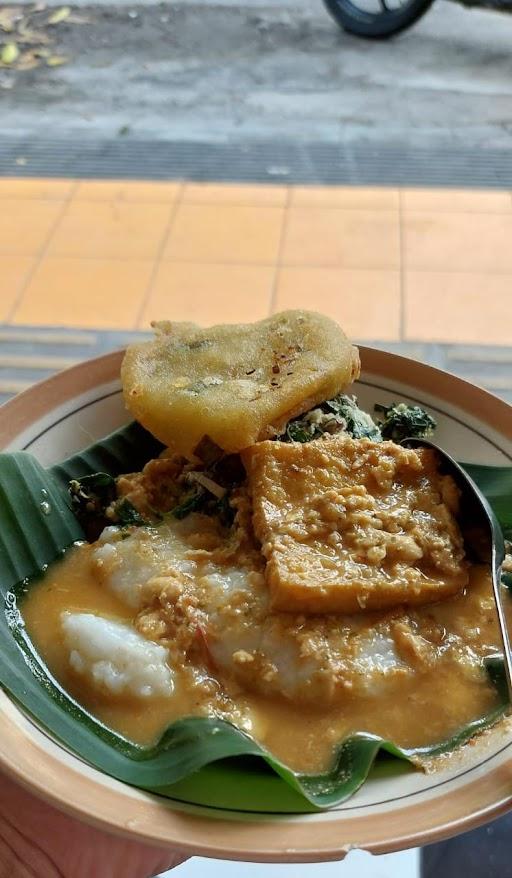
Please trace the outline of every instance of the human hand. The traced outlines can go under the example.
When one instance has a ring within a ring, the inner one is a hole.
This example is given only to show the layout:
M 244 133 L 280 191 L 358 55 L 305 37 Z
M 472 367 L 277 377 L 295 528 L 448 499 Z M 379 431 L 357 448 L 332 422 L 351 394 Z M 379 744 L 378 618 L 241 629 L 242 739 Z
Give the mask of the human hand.
M 148 878 L 179 864 L 188 858 L 179 853 L 111 835 L 66 815 L 32 795 L 4 775 L 0 775 L 0 878 Z

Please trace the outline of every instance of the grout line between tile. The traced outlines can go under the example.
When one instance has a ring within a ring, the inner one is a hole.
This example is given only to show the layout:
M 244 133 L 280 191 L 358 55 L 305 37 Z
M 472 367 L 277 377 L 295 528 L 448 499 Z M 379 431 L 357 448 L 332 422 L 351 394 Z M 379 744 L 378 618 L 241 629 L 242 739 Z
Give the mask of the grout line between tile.
M 288 186 L 280 187 L 285 189 L 284 199 L 264 201 L 253 200 L 248 197 L 240 197 L 240 200 L 231 200 L 225 201 L 221 198 L 217 199 L 211 198 L 204 198 L 199 194 L 196 196 L 191 196 L 187 194 L 187 188 L 191 183 L 187 181 L 183 183 L 184 189 L 182 201 L 184 206 L 194 206 L 233 207 L 266 208 L 282 208 L 286 206 L 288 202 Z M 231 188 L 233 184 L 214 184 L 224 186 Z
M 499 216 L 506 217 L 510 215 L 510 210 L 504 208 L 500 210 L 485 210 L 469 208 L 463 209 L 450 207 L 444 208 L 436 206 L 426 207 L 403 207 L 404 216 L 412 214 L 422 214 L 426 213 L 433 214 L 465 216 L 469 215 L 490 216 Z
M 224 207 L 242 207 L 262 209 L 289 207 L 294 210 L 299 209 L 303 210 L 316 209 L 327 209 L 349 211 L 349 212 L 363 210 L 371 212 L 376 211 L 396 212 L 396 208 L 360 205 L 362 206 L 344 205 L 335 205 L 323 203 L 312 203 L 308 204 L 298 203 L 293 204 L 286 198 L 284 202 L 278 203 L 258 203 L 246 201 L 235 202 L 187 200 L 182 203 L 187 206 L 203 207 L 205 206 Z
M 283 204 L 274 204 L 247 202 L 225 202 L 221 199 L 217 201 L 213 200 L 205 201 L 191 201 L 180 199 L 183 207 L 190 208 L 202 208 L 209 207 L 217 210 L 222 209 L 238 208 L 242 207 L 247 209 L 262 210 L 281 210 L 287 206 L 288 202 L 288 195 Z
M 404 259 L 404 265 L 358 265 L 318 262 L 301 262 L 291 261 L 279 264 L 281 268 L 286 268 L 309 270 L 320 270 L 346 272 L 370 272 L 377 273 L 384 272 L 397 273 L 402 269 L 406 272 L 433 274 L 467 274 L 478 275 L 484 278 L 489 275 L 511 277 L 512 273 L 512 268 L 503 270 L 495 270 L 489 267 L 458 267 L 454 268 L 448 265 L 439 266 L 406 264 Z M 276 263 L 264 261 L 221 261 L 197 259 L 191 260 L 177 258 L 165 259 L 159 258 L 157 253 L 158 263 L 234 267 L 249 267 L 274 268 Z M 62 253 L 55 257 L 59 259 L 83 261 L 154 262 L 149 256 L 140 256 L 133 260 L 125 256 L 115 255 L 93 255 Z M 0 257 L 12 255 L 30 259 L 30 254 L 20 254 L 7 250 L 0 250 Z M 173 213 L 175 205 L 170 204 L 169 207 Z M 41 257 L 36 257 L 38 263 Z M 56 221 L 58 223 L 60 216 Z
M 292 268 L 318 270 L 381 272 L 399 272 L 399 265 L 374 265 L 370 266 L 329 263 L 287 262 L 280 265 L 284 268 Z M 159 259 L 159 263 L 187 265 L 203 265 L 208 266 L 272 268 L 276 265 L 275 261 L 222 261 L 211 259 L 182 259 L 174 257 L 167 259 Z M 51 258 L 66 260 L 88 261 L 141 262 L 154 262 L 158 255 L 153 259 L 148 256 L 139 256 L 133 259 L 124 255 L 93 255 L 70 253 L 60 253 Z M 471 270 L 457 269 L 452 270 L 464 273 L 495 274 L 512 275 L 512 266 L 510 271 Z M 7 249 L 4 251 L 0 250 L 0 256 L 15 256 L 30 259 L 30 254 L 21 254 Z M 412 266 L 410 270 L 419 271 L 433 271 L 429 268 L 416 268 Z M 453 269 L 443 267 L 434 270 L 440 272 L 445 272 Z M 169 205 L 172 211 L 173 206 Z
M 283 253 L 285 237 L 288 225 L 289 211 L 291 200 L 292 189 L 290 185 L 287 190 L 283 216 L 278 245 L 271 286 L 271 291 L 269 305 L 269 317 L 273 314 L 276 303 L 277 295 L 277 287 L 281 263 L 281 258 Z
M 283 268 L 307 269 L 356 272 L 389 272 L 396 273 L 401 271 L 401 265 L 378 265 L 364 266 L 358 265 L 313 263 L 287 262 L 282 265 Z M 404 263 L 403 270 L 410 272 L 432 274 L 475 274 L 484 277 L 491 275 L 494 276 L 512 276 L 512 264 L 509 270 L 495 271 L 488 267 L 478 268 L 439 266 L 434 268 L 426 265 L 417 266 Z
M 444 208 L 433 205 L 429 207 L 424 207 L 410 206 L 403 205 L 403 212 L 405 217 L 412 214 L 432 214 L 449 215 L 461 217 L 470 215 L 485 216 L 510 217 L 510 209 L 492 210 L 489 209 L 485 210 L 480 209 L 451 207 Z
M 241 207 L 246 208 L 259 210 L 260 209 L 282 209 L 286 206 L 286 202 L 277 204 L 278 203 L 268 203 L 270 204 L 239 201 L 241 202 L 203 201 L 193 201 L 183 201 L 182 203 L 184 207 L 196 207 L 235 208 Z
M 6 317 L 5 323 L 9 324 L 14 319 L 16 312 L 20 306 L 28 286 L 35 274 L 35 273 L 46 257 L 51 241 L 71 201 L 78 186 L 79 181 L 75 180 L 71 187 L 67 197 L 63 201 L 59 212 L 49 231 L 45 240 L 34 259 L 32 267 L 28 272 L 22 284 L 18 294 Z
M 69 196 L 51 196 L 35 195 L 31 196 L 25 195 L 2 195 L 0 192 L 0 203 L 7 201 L 18 201 L 24 203 L 35 201 L 47 203 L 64 203 L 69 200 Z
M 375 213 L 382 214 L 386 214 L 390 217 L 398 213 L 399 207 L 377 207 L 373 205 L 350 206 L 326 204 L 294 204 L 288 203 L 287 206 L 291 211 L 327 211 L 335 213 L 343 213 L 364 212 L 372 215 Z
M 172 208 L 177 198 L 161 199 L 138 199 L 112 198 L 95 198 L 75 197 L 73 200 L 75 204 L 114 204 L 117 206 L 128 206 L 126 205 L 141 207 L 158 205 Z
M 0 202 L 7 200 L 18 200 L 24 202 L 29 201 L 60 202 L 64 202 L 68 201 L 76 186 L 77 181 L 70 178 L 59 178 L 59 182 L 67 181 L 70 187 L 67 195 L 52 195 L 30 194 L 24 194 L 21 192 L 17 194 L 11 193 L 2 194 L 2 183 L 5 178 L 0 177 Z M 45 184 L 48 184 L 48 179 L 35 177 L 33 178 L 7 178 L 10 182 L 29 179 L 32 182 L 40 182 L 44 180 Z M 50 182 L 51 189 L 51 181 Z
M 173 207 L 175 202 L 179 198 L 184 184 L 180 179 L 173 181 L 167 181 L 177 186 L 172 195 L 149 197 L 137 197 L 129 198 L 122 196 L 108 196 L 80 195 L 79 186 L 75 192 L 74 203 L 101 204 L 106 204 L 111 203 L 125 205 L 136 205 L 141 206 L 158 204 Z M 113 180 L 109 180 L 105 181 L 92 179 L 93 180 L 79 180 L 78 183 L 90 182 L 94 183 L 99 182 L 116 183 L 119 181 Z M 142 181 L 136 180 L 131 182 L 141 182 L 146 183 L 149 181 Z M 123 185 L 123 180 L 120 184 Z
M 405 335 L 405 266 L 404 239 L 403 216 L 403 194 L 402 189 L 399 189 L 399 259 L 400 263 L 399 276 L 399 292 L 400 296 L 399 307 L 399 339 L 403 342 Z
M 135 319 L 133 329 L 141 329 L 140 325 L 145 308 L 151 297 L 154 287 L 158 270 L 162 261 L 162 256 L 171 234 L 182 199 L 184 191 L 184 185 L 182 182 L 175 200 L 170 207 L 170 215 L 154 260 L 145 295 L 143 297 Z

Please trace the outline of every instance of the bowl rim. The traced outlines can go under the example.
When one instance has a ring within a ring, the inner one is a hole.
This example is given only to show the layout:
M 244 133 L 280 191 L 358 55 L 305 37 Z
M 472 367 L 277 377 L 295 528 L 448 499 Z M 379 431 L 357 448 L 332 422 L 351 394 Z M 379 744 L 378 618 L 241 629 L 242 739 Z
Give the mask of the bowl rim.
M 363 345 L 358 345 L 363 371 L 377 377 L 384 361 L 387 366 L 385 378 L 418 388 L 436 397 L 452 404 L 455 397 L 457 407 L 481 420 L 493 422 L 492 426 L 507 438 L 512 440 L 512 406 L 487 390 L 447 371 L 402 355 Z M 32 385 L 1 406 L 0 429 L 0 451 L 33 422 L 46 414 L 54 401 L 53 396 L 58 392 L 60 404 L 91 389 L 99 383 L 104 384 L 119 378 L 125 347 L 81 362 Z M 500 424 L 498 429 L 496 423 L 499 418 Z M 10 417 L 5 418 L 6 411 Z
M 64 751 L 55 743 L 45 741 L 4 692 L 0 694 L 0 765 L 5 772 L 35 794 L 69 814 L 114 833 L 173 848 L 187 854 L 264 862 L 313 862 L 341 859 L 353 846 L 380 853 L 433 842 L 467 830 L 506 812 L 512 805 L 511 785 L 512 757 L 504 756 L 473 780 L 434 797 L 422 799 L 419 792 L 417 802 L 378 812 L 350 815 L 342 811 L 328 811 L 318 815 L 230 815 L 229 820 L 221 810 L 207 817 L 201 806 L 186 806 L 139 790 L 136 795 L 127 795 L 125 784 L 110 778 L 101 784 L 99 771 L 78 769 L 84 764 L 78 757 L 58 758 Z M 359 345 L 364 374 L 399 382 L 445 401 L 486 424 L 506 439 L 512 440 L 512 406 L 475 385 L 442 370 L 396 354 Z M 2 407 L 0 418 L 0 450 L 56 407 L 100 386 L 119 379 L 119 368 L 125 351 L 121 350 L 87 360 L 30 387 Z

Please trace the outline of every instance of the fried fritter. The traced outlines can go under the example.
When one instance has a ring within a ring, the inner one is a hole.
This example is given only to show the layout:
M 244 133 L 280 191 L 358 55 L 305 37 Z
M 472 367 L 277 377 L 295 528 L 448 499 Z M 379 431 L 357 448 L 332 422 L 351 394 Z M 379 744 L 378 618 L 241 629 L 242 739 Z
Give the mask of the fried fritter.
M 129 346 L 122 365 L 122 380 L 126 405 L 134 417 L 155 436 L 175 451 L 190 458 L 203 436 L 208 436 L 224 451 L 237 452 L 260 440 L 279 435 L 289 419 L 306 411 L 317 403 L 336 395 L 359 375 L 359 353 L 335 322 L 317 313 L 297 310 L 284 312 L 254 324 L 220 325 L 203 329 L 191 323 L 155 323 L 156 337 L 153 341 Z

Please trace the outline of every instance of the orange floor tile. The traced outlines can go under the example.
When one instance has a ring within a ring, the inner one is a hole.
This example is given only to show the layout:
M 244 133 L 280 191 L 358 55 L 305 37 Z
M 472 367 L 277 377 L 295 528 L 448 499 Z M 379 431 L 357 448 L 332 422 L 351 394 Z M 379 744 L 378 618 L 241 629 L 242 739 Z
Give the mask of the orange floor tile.
M 337 186 L 297 186 L 291 187 L 290 204 L 294 206 L 307 206 L 348 208 L 376 210 L 381 209 L 395 210 L 399 208 L 399 190 L 392 188 Z
M 290 208 L 288 212 L 282 254 L 282 262 L 287 265 L 339 266 L 344 268 L 375 269 L 398 269 L 400 264 L 399 237 L 399 211 L 356 209 L 339 209 L 301 206 Z
M 274 275 L 274 269 L 267 266 L 203 264 L 168 262 L 161 262 L 154 284 L 141 316 L 140 328 L 148 328 L 151 321 L 165 319 L 186 320 L 205 325 L 216 323 L 221 319 L 227 322 L 248 322 L 265 318 L 269 313 Z
M 512 345 L 512 274 L 458 272 L 454 271 L 443 272 L 407 271 L 404 280 L 405 302 L 405 338 L 444 342 L 456 341 L 464 343 L 483 344 L 488 343 Z
M 499 191 L 339 186 L 300 186 L 134 180 L 0 179 L 0 322 L 31 325 L 129 329 L 146 328 L 153 319 L 193 320 L 200 323 L 250 321 L 284 308 L 317 308 L 338 319 L 355 339 L 392 341 L 409 340 L 511 345 L 512 337 L 512 193 Z
M 68 205 L 48 246 L 48 255 L 54 257 L 77 257 L 101 259 L 156 259 L 158 252 L 171 217 L 172 205 L 107 201 L 86 201 L 74 200 Z
M 306 309 L 313 307 L 338 321 L 350 337 L 366 340 L 397 340 L 400 336 L 400 275 L 398 271 L 382 270 L 356 270 L 302 267 L 283 267 L 279 273 L 274 307 L 275 311 L 297 307 Z
M 240 205 L 285 206 L 288 200 L 288 190 L 286 186 L 252 184 L 206 183 L 185 183 L 183 193 L 183 202 L 195 204 L 225 204 Z
M 179 207 L 163 255 L 163 259 L 201 263 L 250 264 L 263 264 L 272 265 L 277 261 L 285 210 L 279 207 L 239 205 L 221 203 L 200 205 L 186 203 Z
M 409 189 L 402 192 L 402 205 L 405 210 L 445 210 L 451 212 L 467 211 L 471 213 L 476 212 L 505 212 L 509 213 L 512 209 L 512 194 L 506 191 L 463 190 L 451 189 Z
M 512 210 L 508 213 L 450 213 L 443 211 L 405 211 L 403 220 L 404 242 L 404 264 L 407 269 L 446 270 L 477 272 L 512 272 Z
M 38 256 L 46 244 L 63 209 L 63 202 L 50 200 L 15 198 L 10 197 L 1 200 L 0 221 L 0 255 Z
M 131 329 L 136 325 L 142 302 L 148 288 L 153 269 L 152 261 L 117 259 L 53 257 L 49 256 L 38 265 L 11 317 L 11 323 L 96 328 Z
M 0 259 L 0 322 L 5 322 L 9 320 L 22 294 L 30 273 L 35 263 L 34 259 L 30 257 L 23 257 L 16 255 L 1 254 Z
M 58 200 L 65 200 L 70 197 L 76 185 L 75 181 L 64 179 L 30 178 L 25 179 L 17 178 L 0 178 L 0 199 L 10 198 L 13 199 L 22 199 L 26 198 L 33 199 Z
M 144 202 L 167 203 L 174 202 L 180 193 L 182 186 L 179 182 L 162 182 L 131 180 L 85 180 L 78 183 L 75 194 L 75 200 Z

